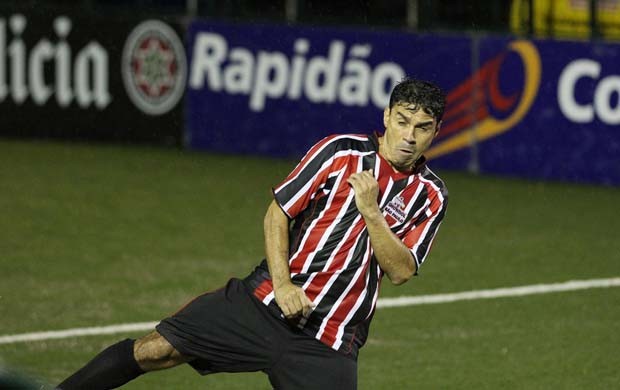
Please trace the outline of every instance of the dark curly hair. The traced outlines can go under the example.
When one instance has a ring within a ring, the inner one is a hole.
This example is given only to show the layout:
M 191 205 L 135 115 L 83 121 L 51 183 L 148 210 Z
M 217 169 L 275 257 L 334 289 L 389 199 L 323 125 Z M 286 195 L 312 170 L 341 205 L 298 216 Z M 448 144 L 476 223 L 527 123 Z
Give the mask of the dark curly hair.
M 402 103 L 412 103 L 422 108 L 427 113 L 431 115 L 439 122 L 442 118 L 444 113 L 446 102 L 446 95 L 439 87 L 429 82 L 406 77 L 394 87 L 390 97 L 389 106 L 391 109 L 395 104 Z

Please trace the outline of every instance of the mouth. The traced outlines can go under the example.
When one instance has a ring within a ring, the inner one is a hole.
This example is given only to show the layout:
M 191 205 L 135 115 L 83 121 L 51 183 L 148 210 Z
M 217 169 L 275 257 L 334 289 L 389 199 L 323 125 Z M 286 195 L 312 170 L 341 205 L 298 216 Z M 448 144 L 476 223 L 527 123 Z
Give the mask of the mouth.
M 412 150 L 408 149 L 405 149 L 402 148 L 398 149 L 401 153 L 410 155 L 414 153 Z

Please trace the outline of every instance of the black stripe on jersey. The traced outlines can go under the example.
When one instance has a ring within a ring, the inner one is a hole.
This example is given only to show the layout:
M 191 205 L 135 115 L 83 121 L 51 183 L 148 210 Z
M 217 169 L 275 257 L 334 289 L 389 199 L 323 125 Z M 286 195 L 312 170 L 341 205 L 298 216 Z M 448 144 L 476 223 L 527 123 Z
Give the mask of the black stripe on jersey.
M 309 227 L 318 216 L 328 200 L 328 196 L 323 196 L 323 197 L 313 200 L 310 205 L 299 215 L 294 219 L 289 235 L 289 254 L 293 254 L 298 250 L 299 246 Z
M 298 193 L 315 175 L 321 168 L 325 162 L 333 158 L 336 153 L 343 151 L 349 151 L 366 152 L 375 151 L 377 142 L 373 137 L 369 137 L 363 140 L 366 136 L 359 136 L 360 140 L 350 135 L 339 135 L 326 138 L 318 143 L 317 145 L 325 143 L 319 147 L 317 151 L 311 149 L 292 172 L 302 166 L 301 170 L 294 177 L 294 179 L 287 178 L 283 183 L 278 186 L 274 192 L 275 197 L 280 204 L 284 205 Z M 282 186 L 285 182 L 287 184 Z
M 322 319 L 318 322 L 317 329 L 321 324 L 324 318 L 329 312 L 337 301 L 348 287 L 350 283 L 354 283 L 353 278 L 358 269 L 362 264 L 368 243 L 369 238 L 367 230 L 365 228 L 359 236 L 349 263 L 346 268 L 341 271 L 340 278 L 345 283 L 334 283 L 328 288 L 328 292 L 322 299 L 313 313 L 321 314 L 320 315 Z M 366 278 L 366 274 L 361 274 L 359 278 Z M 364 298 L 369 300 L 369 297 Z M 313 315 L 309 318 L 312 319 Z
M 370 313 L 373 308 L 373 298 L 376 292 L 378 285 L 377 283 L 368 283 L 366 287 L 366 296 L 363 302 L 360 306 L 355 314 L 348 323 L 351 324 L 355 324 L 365 320 L 365 319 Z M 369 280 L 379 280 L 380 277 L 377 273 L 377 260 L 373 254 L 371 261 L 368 271 Z
M 424 180 L 431 181 L 439 190 L 440 194 L 435 195 L 444 199 L 441 200 L 437 199 L 437 201 L 441 202 L 440 207 L 436 215 L 430 216 L 434 218 L 427 230 L 421 243 L 419 244 L 415 254 L 416 259 L 422 259 L 420 262 L 426 257 L 430 248 L 429 247 L 435 236 L 440 224 L 442 222 L 446 212 L 448 203 L 448 192 L 444 182 L 427 167 L 425 167 L 421 174 Z M 418 225 L 430 218 L 424 213 L 414 222 Z
M 440 211 L 431 224 L 425 237 L 418 247 L 416 253 L 416 259 L 424 259 L 428 251 L 430 243 L 435 235 L 435 233 L 439 226 L 445 215 L 446 205 L 445 199 Z
M 425 165 L 421 173 L 421 175 L 424 179 L 432 181 L 440 190 L 442 195 L 444 199 L 444 203 L 445 203 L 443 207 L 446 208 L 448 197 L 448 192 L 447 188 L 442 180 L 432 171 Z
M 369 154 L 365 156 L 363 156 L 362 161 L 362 170 L 366 171 L 364 170 L 374 169 L 375 167 L 377 157 L 376 153 L 372 153 L 374 154 Z
M 424 205 L 427 200 L 428 196 L 428 191 L 426 187 L 423 183 L 419 184 L 423 186 L 419 193 L 417 198 L 414 200 L 414 204 L 409 211 L 406 221 L 411 221 L 411 220 L 415 213 L 419 211 Z M 427 217 L 423 209 L 420 214 L 417 218 L 413 224 L 418 225 Z M 396 226 L 396 231 L 400 230 L 405 224 L 403 223 Z
M 338 249 L 338 245 L 348 231 L 352 226 L 358 216 L 360 215 L 354 202 L 352 201 L 340 222 L 336 226 L 329 234 L 329 236 L 323 247 L 316 254 L 307 272 L 309 273 L 322 271 L 328 259 L 335 253 L 332 253 Z M 324 261 L 318 261 L 318 259 L 323 257 Z
M 377 275 L 377 261 L 373 254 L 366 273 L 360 276 L 365 282 L 365 296 L 360 306 L 356 310 L 354 314 L 344 327 L 342 335 L 342 348 L 343 352 L 347 353 L 352 350 L 356 350 L 365 343 L 367 338 L 369 325 L 374 313 L 373 306 L 373 300 L 378 284 L 371 281 L 375 280 L 379 280 L 379 275 Z M 351 310 L 354 310 L 352 305 Z
M 323 232 L 330 235 L 322 247 L 318 250 L 313 259 L 311 264 L 306 272 L 310 273 L 322 271 L 330 258 L 335 255 L 334 252 L 339 249 L 338 245 L 356 220 L 360 215 L 354 200 L 349 205 L 343 216 L 331 232 Z M 373 169 L 377 156 L 373 153 L 362 157 L 362 170 Z M 356 150 L 367 149 L 371 143 L 367 141 L 363 142 L 358 141 L 357 143 L 362 145 L 356 145 Z M 344 177 L 340 185 L 348 186 Z M 336 182 L 336 176 L 332 180 Z M 316 259 L 324 259 L 322 262 Z M 290 253 L 295 253 L 291 251 Z

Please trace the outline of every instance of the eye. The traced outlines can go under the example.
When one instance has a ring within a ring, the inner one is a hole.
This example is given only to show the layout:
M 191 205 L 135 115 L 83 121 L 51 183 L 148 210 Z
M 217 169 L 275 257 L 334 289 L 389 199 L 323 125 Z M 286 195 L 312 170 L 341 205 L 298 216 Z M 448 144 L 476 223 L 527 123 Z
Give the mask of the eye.
M 406 124 L 407 123 L 403 121 L 399 121 L 398 124 L 400 126 L 405 126 Z

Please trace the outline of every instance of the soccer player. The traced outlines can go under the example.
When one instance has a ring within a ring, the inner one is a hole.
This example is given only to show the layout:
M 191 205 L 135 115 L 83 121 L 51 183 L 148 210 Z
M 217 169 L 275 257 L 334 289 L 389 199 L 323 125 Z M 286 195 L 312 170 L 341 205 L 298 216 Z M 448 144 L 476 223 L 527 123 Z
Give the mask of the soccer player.
M 105 389 L 118 387 L 144 373 L 188 363 L 200 373 L 264 371 L 275 389 L 355 389 L 357 385 L 357 356 L 366 340 L 378 297 L 380 282 L 384 275 L 397 286 L 414 276 L 426 258 L 447 208 L 447 190 L 442 181 L 426 166 L 423 154 L 438 133 L 445 106 L 445 94 L 433 84 L 415 79 L 405 79 L 395 87 L 383 115 L 384 134 L 328 136 L 312 147 L 285 180 L 273 189 L 274 198 L 265 215 L 264 226 L 266 258 L 244 279 L 231 279 L 222 289 L 199 296 L 172 316 L 161 321 L 153 332 L 136 340 L 127 339 L 107 348 L 85 366 L 58 386 L 62 389 Z

